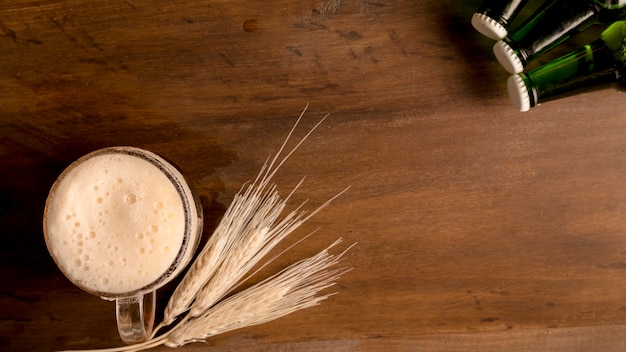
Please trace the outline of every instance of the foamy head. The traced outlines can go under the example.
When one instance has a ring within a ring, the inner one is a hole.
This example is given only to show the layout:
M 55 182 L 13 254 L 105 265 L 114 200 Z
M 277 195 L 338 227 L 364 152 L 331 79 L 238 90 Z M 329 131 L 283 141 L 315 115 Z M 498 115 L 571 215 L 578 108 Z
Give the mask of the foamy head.
M 134 148 L 121 148 L 122 152 L 100 153 L 82 158 L 68 168 L 53 187 L 48 198 L 44 224 L 47 246 L 57 264 L 69 279 L 83 289 L 106 297 L 128 293 L 132 293 L 166 283 L 163 275 L 175 274 L 183 268 L 175 266 L 181 262 L 185 265 L 189 261 L 196 244 L 196 231 L 200 225 L 195 207 L 188 204 L 193 201 L 190 191 L 179 173 L 169 164 L 154 154 Z M 148 155 L 148 160 L 140 155 Z

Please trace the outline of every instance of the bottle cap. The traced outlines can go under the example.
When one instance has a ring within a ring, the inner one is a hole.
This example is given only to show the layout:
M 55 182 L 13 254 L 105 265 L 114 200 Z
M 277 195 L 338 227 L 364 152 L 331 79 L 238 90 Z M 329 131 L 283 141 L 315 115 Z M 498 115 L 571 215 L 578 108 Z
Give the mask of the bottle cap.
M 505 42 L 501 40 L 494 44 L 493 49 L 496 58 L 502 66 L 506 71 L 513 74 L 522 72 L 524 70 L 524 66 L 521 60 L 515 51 Z
M 471 21 L 472 26 L 479 32 L 483 35 L 491 39 L 495 40 L 499 40 L 503 38 L 507 35 L 507 29 L 501 24 L 492 18 L 482 13 L 477 12 L 473 14 Z
M 514 74 L 507 79 L 507 85 L 509 96 L 514 106 L 522 112 L 530 110 L 531 103 L 528 89 L 522 78 L 519 74 Z

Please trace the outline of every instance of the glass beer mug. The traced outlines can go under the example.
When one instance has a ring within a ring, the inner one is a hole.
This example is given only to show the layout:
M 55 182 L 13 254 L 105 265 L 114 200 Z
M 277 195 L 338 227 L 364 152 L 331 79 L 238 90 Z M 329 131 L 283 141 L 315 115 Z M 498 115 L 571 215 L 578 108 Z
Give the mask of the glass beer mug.
M 200 202 L 178 169 L 157 154 L 139 148 L 122 146 L 100 149 L 81 157 L 64 170 L 53 185 L 47 198 L 43 222 L 45 241 L 52 258 L 66 277 L 81 289 L 105 299 L 115 301 L 118 332 L 125 343 L 136 343 L 149 339 L 153 328 L 155 308 L 155 291 L 178 275 L 191 260 L 198 245 L 202 230 L 203 218 Z

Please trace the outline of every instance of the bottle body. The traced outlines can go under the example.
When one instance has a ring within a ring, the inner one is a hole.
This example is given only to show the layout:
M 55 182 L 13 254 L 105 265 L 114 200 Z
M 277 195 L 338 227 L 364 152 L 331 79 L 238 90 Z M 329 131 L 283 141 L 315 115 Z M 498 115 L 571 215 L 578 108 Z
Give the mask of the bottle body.
M 606 88 L 612 84 L 626 86 L 626 46 L 624 42 L 626 35 L 626 21 L 618 21 L 613 24 L 602 33 L 601 38 L 553 61 L 526 73 L 513 74 L 508 81 L 509 94 L 514 105 L 521 111 L 525 111 L 540 103 L 580 93 L 584 91 Z
M 482 34 L 491 39 L 499 40 L 505 37 L 508 33 L 511 21 L 516 17 L 528 0 L 513 0 L 509 1 L 485 0 L 473 16 L 471 22 L 474 28 Z
M 626 0 L 613 1 L 609 0 L 603 1 L 577 0 L 553 0 L 543 5 L 516 31 L 494 45 L 493 51 L 497 59 L 506 70 L 511 73 L 517 73 L 522 72 L 528 63 L 595 23 L 610 23 L 626 15 Z

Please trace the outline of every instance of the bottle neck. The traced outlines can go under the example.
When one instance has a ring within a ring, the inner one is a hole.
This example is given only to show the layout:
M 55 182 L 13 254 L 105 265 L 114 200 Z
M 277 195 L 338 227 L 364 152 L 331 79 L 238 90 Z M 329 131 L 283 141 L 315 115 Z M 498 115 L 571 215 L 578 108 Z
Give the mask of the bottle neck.
M 607 9 L 618 9 L 624 7 L 626 4 L 626 0 L 590 0 L 593 2 L 599 6 L 600 6 Z
M 491 18 L 507 28 L 509 27 L 511 21 L 512 21 L 522 8 L 524 4 L 528 2 L 528 0 L 513 0 L 509 1 L 493 0 L 485 0 L 477 12 L 481 13 Z
M 550 50 L 580 31 L 584 30 L 597 16 L 599 12 L 599 7 L 587 0 L 559 0 L 548 2 L 542 6 L 516 31 L 510 35 L 505 40 L 510 47 L 514 50 L 524 66 L 535 58 Z
M 531 107 L 543 102 L 579 93 L 583 91 L 605 88 L 609 84 L 623 79 L 624 63 L 617 62 L 615 56 L 604 41 L 600 39 L 547 64 L 529 72 L 520 75 L 528 91 Z

